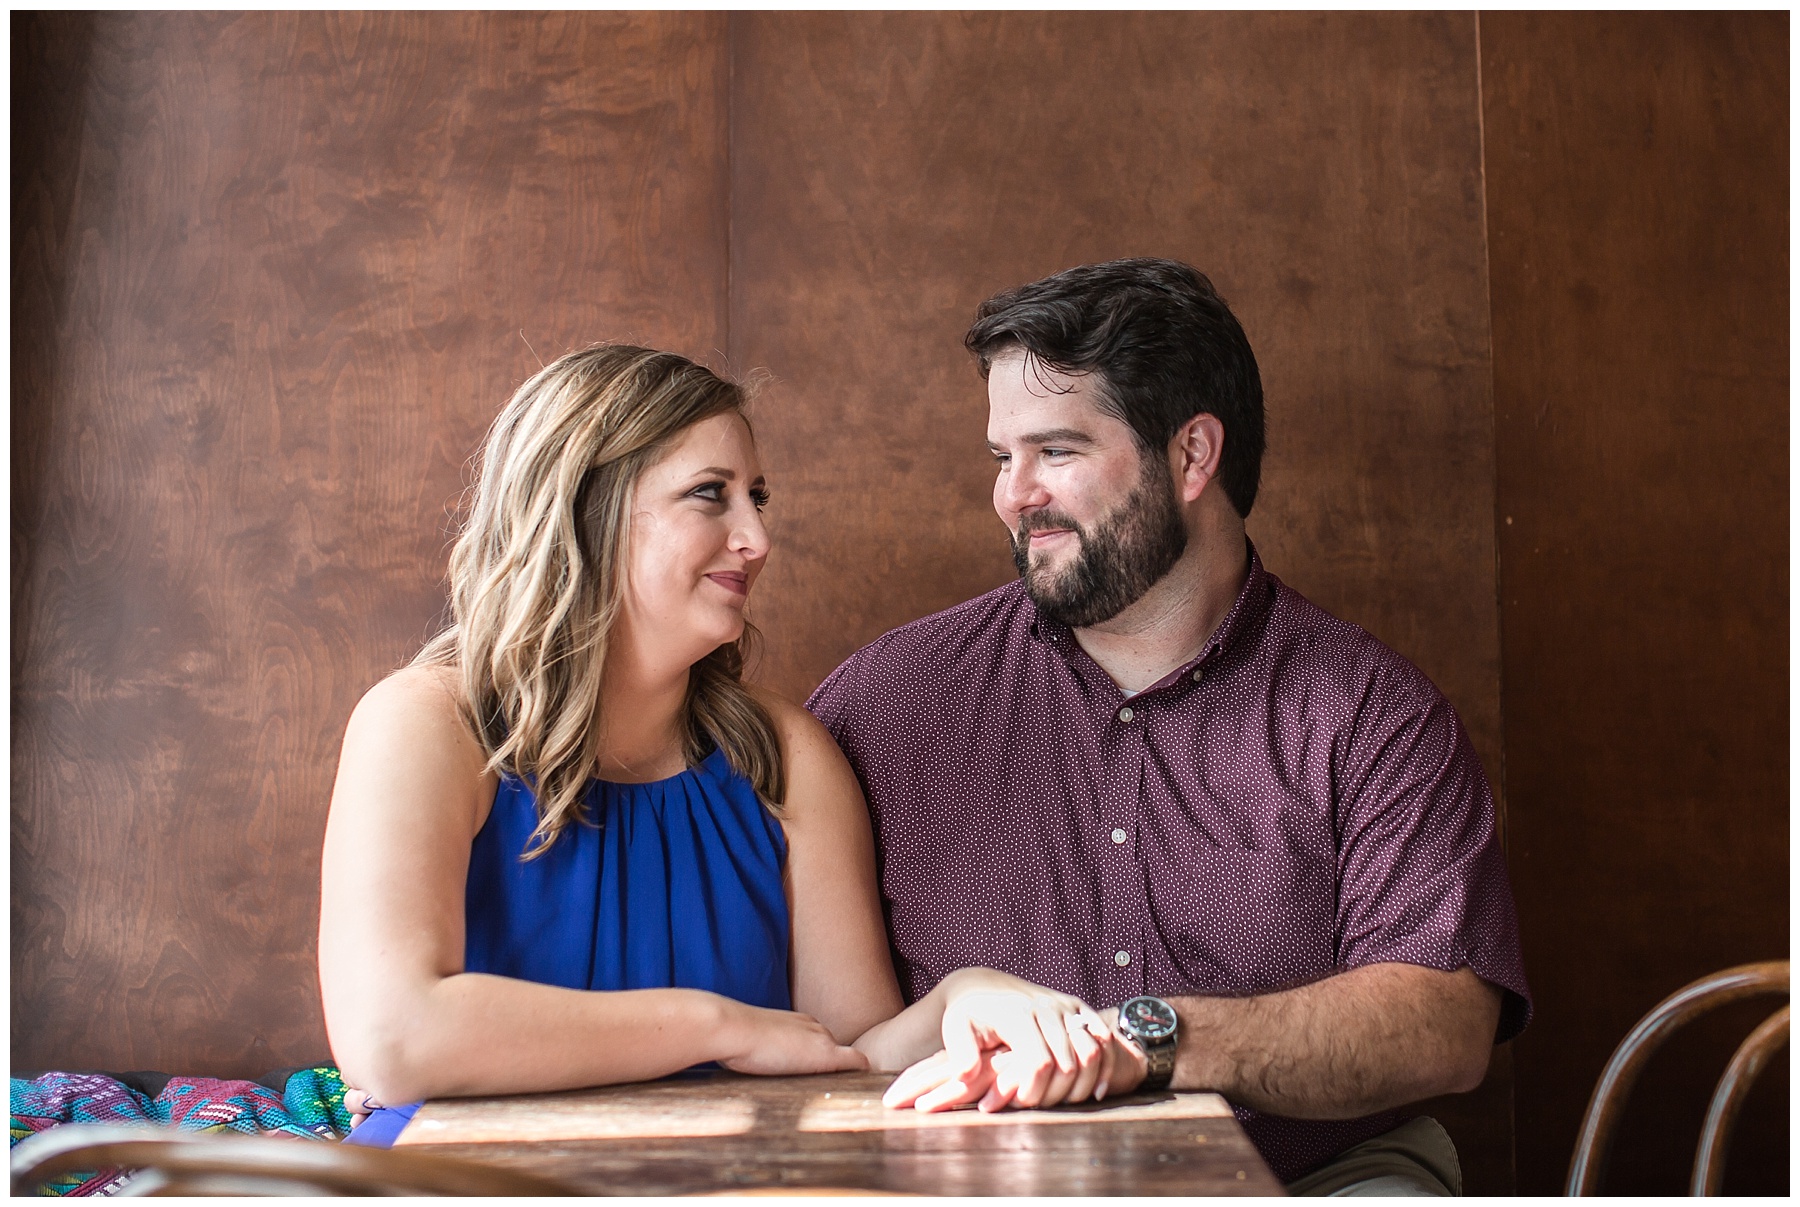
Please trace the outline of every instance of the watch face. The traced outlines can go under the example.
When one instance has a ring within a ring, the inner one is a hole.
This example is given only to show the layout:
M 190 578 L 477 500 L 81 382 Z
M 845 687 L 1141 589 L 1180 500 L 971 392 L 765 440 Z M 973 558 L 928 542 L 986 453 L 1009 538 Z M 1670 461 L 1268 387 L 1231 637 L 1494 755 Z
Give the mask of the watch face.
M 1138 997 L 1125 1002 L 1120 1008 L 1120 1019 L 1128 1031 L 1148 1041 L 1157 1041 L 1174 1035 L 1177 1029 L 1177 1018 L 1171 1007 L 1160 999 L 1149 997 Z

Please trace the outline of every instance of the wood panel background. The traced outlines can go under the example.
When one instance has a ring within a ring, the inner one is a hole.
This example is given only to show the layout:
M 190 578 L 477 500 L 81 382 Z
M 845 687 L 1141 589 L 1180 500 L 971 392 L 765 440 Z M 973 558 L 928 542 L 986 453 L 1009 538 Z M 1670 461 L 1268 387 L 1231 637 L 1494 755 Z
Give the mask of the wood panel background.
M 1519 1188 L 1553 1190 L 1593 1072 L 1633 1017 L 1690 973 L 1786 943 L 1768 894 L 1784 885 L 1785 528 L 1774 518 L 1785 480 L 1785 18 L 1481 18 L 1468 14 L 14 15 L 13 1064 L 244 1075 L 325 1055 L 313 963 L 318 845 L 341 726 L 359 693 L 412 652 L 441 615 L 444 554 L 467 456 L 507 392 L 543 359 L 600 338 L 636 339 L 770 379 L 757 403 L 778 547 L 752 611 L 769 637 L 762 678 L 798 697 L 863 640 L 1010 577 L 983 444 L 983 390 L 959 339 L 976 303 L 996 289 L 1076 263 L 1129 254 L 1178 255 L 1210 273 L 1251 334 L 1269 398 L 1270 450 L 1251 532 L 1274 572 L 1415 660 L 1451 696 L 1512 810 L 1515 876 L 1541 1014 L 1519 1046 Z M 1513 1189 L 1514 1064 L 1505 1050 L 1481 1093 L 1431 1104 L 1459 1139 L 1473 1192 Z M 1785 1152 L 1752 1123 L 1733 1177 L 1785 1176 Z
M 1497 423 L 1507 776 L 1521 920 L 1540 1019 L 1517 1043 L 1519 1190 L 1557 1193 L 1589 1087 L 1613 1047 L 1639 1016 L 1685 981 L 1732 964 L 1788 952 L 1788 66 L 1787 14 L 1508 14 L 1482 17 Z M 1695 1030 L 1656 1063 L 1622 1129 L 1608 1192 L 1682 1194 L 1712 1082 L 1766 1003 Z M 1730 1156 L 1728 1191 L 1787 1192 L 1787 1078 L 1784 1064 L 1768 1073 Z
M 1499 752 L 1488 333 L 1473 19 L 1435 16 L 984 14 L 744 14 L 734 18 L 732 359 L 776 375 L 761 422 L 771 470 L 781 485 L 779 544 L 755 608 L 770 636 L 769 679 L 804 693 L 853 649 L 889 628 L 1013 578 L 1004 530 L 991 509 L 993 464 L 985 448 L 985 389 L 960 341 L 978 303 L 997 290 L 1076 263 L 1164 253 L 1203 266 L 1251 335 L 1268 397 L 1270 453 L 1250 530 L 1271 569 L 1330 610 L 1367 626 L 1424 667 L 1457 704 L 1491 770 Z
M 105 15 L 90 18 L 84 71 L 65 74 L 82 18 L 14 15 L 22 54 L 46 46 L 43 68 L 14 82 L 82 114 L 47 124 L 41 160 L 21 167 L 34 208 L 15 212 L 14 246 L 35 249 L 14 296 L 15 313 L 38 325 L 56 367 L 15 372 L 16 547 L 28 553 L 15 587 L 13 643 L 13 1063 L 244 1076 L 325 1056 L 314 960 L 319 844 L 342 726 L 361 692 L 412 654 L 439 617 L 450 514 L 478 435 L 537 358 L 604 336 L 632 336 L 700 357 L 724 343 L 725 21 L 714 16 Z

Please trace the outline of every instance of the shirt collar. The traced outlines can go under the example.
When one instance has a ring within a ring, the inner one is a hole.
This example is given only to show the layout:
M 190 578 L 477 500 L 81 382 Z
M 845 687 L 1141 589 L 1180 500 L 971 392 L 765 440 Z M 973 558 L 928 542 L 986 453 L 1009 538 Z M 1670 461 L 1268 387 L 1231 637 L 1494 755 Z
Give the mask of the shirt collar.
M 1188 665 L 1194 665 L 1228 650 L 1247 634 L 1253 631 L 1266 613 L 1270 602 L 1269 577 L 1251 540 L 1246 535 L 1245 542 L 1248 559 L 1248 572 L 1244 583 L 1228 614 L 1209 639 L 1199 656 Z
M 1179 675 L 1220 656 L 1255 628 L 1266 612 L 1271 598 L 1269 587 L 1270 577 L 1264 568 L 1253 543 L 1246 535 L 1245 542 L 1249 566 L 1245 581 L 1228 614 L 1208 640 L 1200 653 L 1170 675 Z M 1079 648 L 1068 626 L 1040 613 L 1027 595 L 1033 614 L 1031 632 L 1036 638 L 1060 647 L 1066 653 L 1072 648 Z

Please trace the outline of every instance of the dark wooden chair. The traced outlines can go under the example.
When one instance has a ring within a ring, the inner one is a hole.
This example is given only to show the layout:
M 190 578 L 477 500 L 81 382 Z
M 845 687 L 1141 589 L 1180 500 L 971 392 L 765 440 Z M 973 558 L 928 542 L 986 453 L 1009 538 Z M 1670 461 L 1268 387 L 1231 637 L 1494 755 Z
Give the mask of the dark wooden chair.
M 539 1196 L 577 1193 L 555 1182 L 533 1175 L 453 1159 L 295 1138 L 241 1136 L 235 1133 L 195 1133 L 111 1125 L 69 1124 L 26 1138 L 11 1150 L 12 1196 L 31 1196 L 50 1178 L 67 1172 L 110 1169 L 140 1170 L 119 1193 L 136 1196 L 339 1195 Z
M 1572 1196 L 1597 1194 L 1615 1126 L 1635 1081 L 1652 1054 L 1678 1028 L 1718 1006 L 1758 995 L 1788 995 L 1790 963 L 1781 960 L 1736 966 L 1697 980 L 1671 995 L 1641 1019 L 1617 1047 L 1597 1083 L 1585 1115 L 1569 1171 L 1566 1193 Z M 1788 1041 L 1789 1007 L 1784 1005 L 1751 1033 L 1735 1052 L 1715 1090 L 1698 1143 L 1690 1194 L 1719 1195 L 1730 1132 L 1745 1098 L 1768 1062 Z

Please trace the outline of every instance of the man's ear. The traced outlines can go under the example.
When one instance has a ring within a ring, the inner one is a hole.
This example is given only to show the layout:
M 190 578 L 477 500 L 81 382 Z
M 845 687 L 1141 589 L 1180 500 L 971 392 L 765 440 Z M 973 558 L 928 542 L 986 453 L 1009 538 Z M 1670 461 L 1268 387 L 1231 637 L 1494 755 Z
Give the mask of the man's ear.
M 1170 459 L 1176 485 L 1183 502 L 1191 502 L 1199 498 L 1209 482 L 1216 477 L 1224 446 L 1225 434 L 1223 423 L 1215 415 L 1202 413 L 1185 422 L 1170 441 Z

